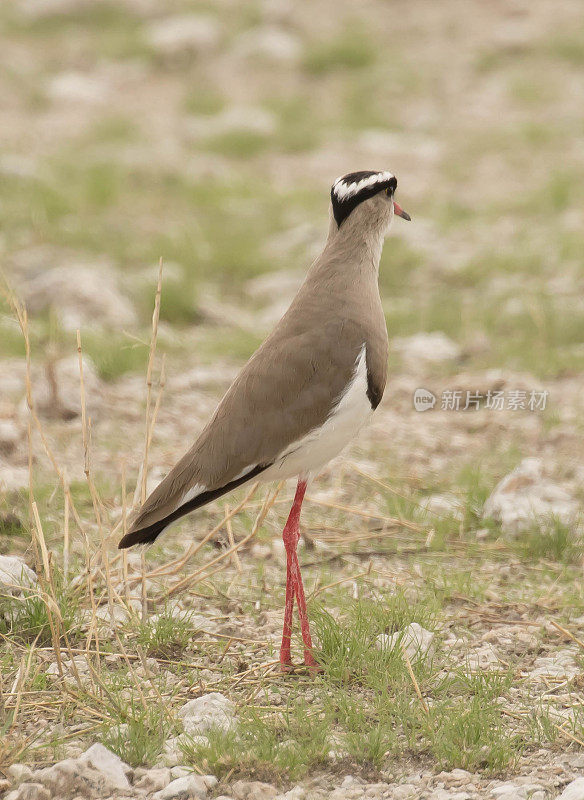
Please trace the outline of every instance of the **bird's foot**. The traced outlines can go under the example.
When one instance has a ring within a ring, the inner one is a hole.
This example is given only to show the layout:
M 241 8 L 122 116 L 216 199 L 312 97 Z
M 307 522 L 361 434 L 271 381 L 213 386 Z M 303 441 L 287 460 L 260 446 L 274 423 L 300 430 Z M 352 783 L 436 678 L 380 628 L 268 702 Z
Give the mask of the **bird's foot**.
M 323 671 L 323 669 L 318 663 L 314 657 L 311 650 L 304 650 L 304 662 L 310 673 L 313 676 Z
M 290 647 L 283 646 L 280 651 L 280 668 L 282 672 L 287 673 L 293 671 L 294 667 L 293 663 L 292 663 Z

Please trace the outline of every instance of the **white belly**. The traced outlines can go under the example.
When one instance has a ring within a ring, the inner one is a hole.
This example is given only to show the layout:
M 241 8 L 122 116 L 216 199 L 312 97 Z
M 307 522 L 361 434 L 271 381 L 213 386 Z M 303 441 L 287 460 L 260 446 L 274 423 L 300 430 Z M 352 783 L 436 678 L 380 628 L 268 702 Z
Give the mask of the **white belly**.
M 366 349 L 364 344 L 356 361 L 354 375 L 340 399 L 323 425 L 314 429 L 301 439 L 289 446 L 267 470 L 259 476 L 264 481 L 281 480 L 298 475 L 306 476 L 319 472 L 326 463 L 339 454 L 371 417 L 373 412 L 367 393 L 368 386 L 367 382 Z

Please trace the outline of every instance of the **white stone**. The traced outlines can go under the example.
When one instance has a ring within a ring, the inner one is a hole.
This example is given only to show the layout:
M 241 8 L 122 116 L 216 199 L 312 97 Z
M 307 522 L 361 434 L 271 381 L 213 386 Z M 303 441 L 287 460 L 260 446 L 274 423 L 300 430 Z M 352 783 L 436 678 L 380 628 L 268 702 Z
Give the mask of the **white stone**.
M 230 107 L 215 115 L 209 116 L 203 115 L 190 117 L 186 123 L 188 133 L 195 138 L 204 138 L 218 136 L 232 132 L 243 131 L 256 134 L 260 136 L 270 136 L 276 131 L 277 121 L 273 113 L 260 107 L 244 106 L 235 105 Z
M 412 623 L 402 631 L 398 631 L 392 634 L 380 634 L 376 640 L 376 645 L 378 649 L 387 650 L 392 650 L 400 643 L 404 648 L 407 655 L 411 662 L 429 656 L 431 656 L 435 648 L 435 635 L 431 632 L 423 628 L 417 623 Z
M 567 785 L 559 796 L 558 800 L 584 800 L 584 777 L 578 777 Z
M 22 288 L 23 295 L 29 309 L 35 313 L 52 307 L 57 314 L 61 324 L 66 330 L 74 331 L 82 328 L 109 327 L 118 329 L 134 326 L 137 322 L 137 315 L 130 301 L 121 291 L 117 274 L 106 264 L 97 263 L 93 265 L 77 264 L 50 268 L 30 279 Z
M 393 340 L 393 349 L 405 360 L 413 363 L 420 362 L 435 363 L 459 358 L 461 353 L 460 347 L 441 331 L 427 333 L 423 332 L 407 337 L 399 337 Z
M 167 56 L 174 56 L 186 53 L 207 53 L 216 47 L 220 38 L 220 27 L 218 22 L 212 17 L 200 14 L 187 14 L 185 15 L 173 16 L 151 24 L 146 31 L 147 38 L 152 47 L 160 53 Z
M 6 796 L 5 800 L 50 800 L 52 794 L 41 783 L 25 782 L 20 785 L 20 787 Z
M 213 776 L 188 775 L 171 781 L 166 787 L 152 795 L 153 800 L 184 800 L 187 798 L 199 798 L 202 800 L 208 795 L 209 782 L 205 779 Z
M 147 770 L 139 779 L 134 781 L 134 786 L 149 793 L 160 791 L 167 787 L 171 780 L 171 770 L 166 767 L 161 768 L 155 768 Z
M 235 707 L 233 702 L 220 693 L 213 692 L 187 702 L 179 711 L 178 716 L 182 721 L 186 733 L 193 735 L 203 734 L 209 730 L 215 728 L 226 731 L 235 726 Z
M 91 75 L 79 72 L 63 72 L 52 78 L 47 87 L 47 93 L 51 100 L 60 102 L 73 103 L 83 103 L 89 105 L 106 103 L 108 95 L 107 88 L 102 81 Z
M 73 420 L 81 415 L 80 372 L 78 355 L 72 355 L 45 365 L 41 372 L 37 369 L 33 372 L 32 389 L 33 401 L 37 411 L 44 416 L 66 420 Z M 98 416 L 102 401 L 102 386 L 95 365 L 88 356 L 83 356 L 83 380 L 85 391 L 85 405 L 87 414 L 94 419 Z M 20 407 L 21 415 L 26 418 L 28 414 L 28 407 L 24 398 Z
M 29 486 L 29 472 L 28 468 L 24 467 L 13 466 L 0 459 L 0 492 L 7 493 L 16 491 Z
M 554 518 L 567 525 L 574 523 L 579 507 L 577 503 L 564 489 L 543 476 L 543 462 L 536 458 L 526 458 L 509 474 L 500 481 L 484 505 L 483 516 L 492 518 L 501 523 L 502 527 L 507 533 L 515 535 L 535 524 L 548 523 Z
M 494 666 L 497 666 L 501 663 L 497 651 L 493 645 L 489 643 L 484 643 L 478 648 L 470 653 L 466 658 L 466 665 L 470 670 L 475 671 L 484 670 Z
M 119 605 L 113 605 L 113 621 L 116 626 L 123 624 L 128 621 L 130 615 L 127 609 Z M 108 606 L 102 606 L 96 610 L 95 617 L 101 622 L 111 626 L 112 622 L 112 615 Z
M 464 511 L 460 502 L 456 497 L 446 494 L 434 494 L 422 499 L 420 503 L 421 508 L 431 514 L 444 517 L 447 516 L 459 520 L 463 519 Z
M 18 425 L 11 419 L 4 418 L 0 420 L 0 453 L 8 455 L 15 450 L 21 438 L 21 431 Z
M 565 649 L 557 651 L 552 655 L 548 656 L 542 656 L 536 659 L 534 663 L 534 668 L 530 674 L 532 678 L 554 678 L 562 680 L 570 679 L 581 672 L 575 663 L 574 658 L 574 652 Z
M 234 800 L 274 800 L 278 792 L 276 788 L 270 784 L 260 781 L 250 781 L 238 780 L 233 783 L 230 790 Z
M 80 757 L 79 762 L 88 764 L 106 777 L 111 786 L 121 789 L 127 789 L 130 785 L 126 774 L 131 774 L 131 768 L 116 755 L 100 743 L 95 743 Z
M 282 63 L 295 63 L 301 58 L 302 48 L 299 38 L 278 26 L 263 26 L 246 31 L 240 35 L 235 44 L 234 49 L 235 56 L 252 57 L 258 57 Z
M 525 798 L 531 797 L 531 785 L 521 785 L 511 782 L 506 782 L 494 787 L 491 791 L 491 796 L 499 800 L 525 800 Z
M 89 673 L 89 669 L 86 658 L 82 655 L 73 657 L 73 662 L 69 659 L 62 659 L 62 665 L 64 669 L 69 675 L 73 675 L 73 666 L 79 674 Z M 45 674 L 53 676 L 59 676 L 58 662 L 54 661 L 46 669 Z
M 14 763 L 6 768 L 6 771 L 10 778 L 12 778 L 14 782 L 19 783 L 26 780 L 31 776 L 32 772 L 31 768 L 27 765 L 22 763 Z
M 10 556 L 0 555 L 0 591 L 15 594 L 20 594 L 23 588 L 30 588 L 36 586 L 38 582 L 36 574 L 26 564 L 22 559 L 16 556 Z

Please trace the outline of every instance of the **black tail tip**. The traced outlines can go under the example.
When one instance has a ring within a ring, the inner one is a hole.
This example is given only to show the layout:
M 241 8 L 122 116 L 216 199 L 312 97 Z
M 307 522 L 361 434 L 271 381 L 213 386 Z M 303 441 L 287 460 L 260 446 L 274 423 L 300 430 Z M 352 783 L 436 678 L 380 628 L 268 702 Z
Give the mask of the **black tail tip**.
M 118 545 L 118 549 L 126 549 L 138 544 L 148 544 L 154 542 L 165 526 L 164 524 L 156 523 L 155 524 L 139 529 L 131 531 L 124 535 Z

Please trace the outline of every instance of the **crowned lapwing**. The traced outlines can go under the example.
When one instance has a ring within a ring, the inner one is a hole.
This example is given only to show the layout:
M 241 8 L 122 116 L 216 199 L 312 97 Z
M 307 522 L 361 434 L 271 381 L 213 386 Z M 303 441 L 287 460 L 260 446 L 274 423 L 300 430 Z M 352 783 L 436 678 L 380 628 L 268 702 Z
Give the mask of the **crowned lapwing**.
M 298 478 L 296 493 L 283 535 L 287 559 L 286 599 L 280 661 L 284 670 L 291 665 L 291 634 L 294 597 L 297 601 L 307 666 L 315 667 L 305 599 L 296 548 L 299 538 L 299 518 L 308 480 L 343 449 L 369 419 L 381 400 L 386 382 L 388 359 L 388 335 L 378 287 L 378 271 L 384 237 L 395 213 L 408 221 L 411 217 L 393 200 L 398 181 L 390 172 L 360 171 L 341 176 L 332 184 L 329 234 L 322 254 L 315 260 L 291 305 L 273 331 L 241 370 L 194 444 L 146 500 L 132 520 L 128 533 L 120 540 L 120 548 L 154 541 L 171 522 L 248 482 Z

